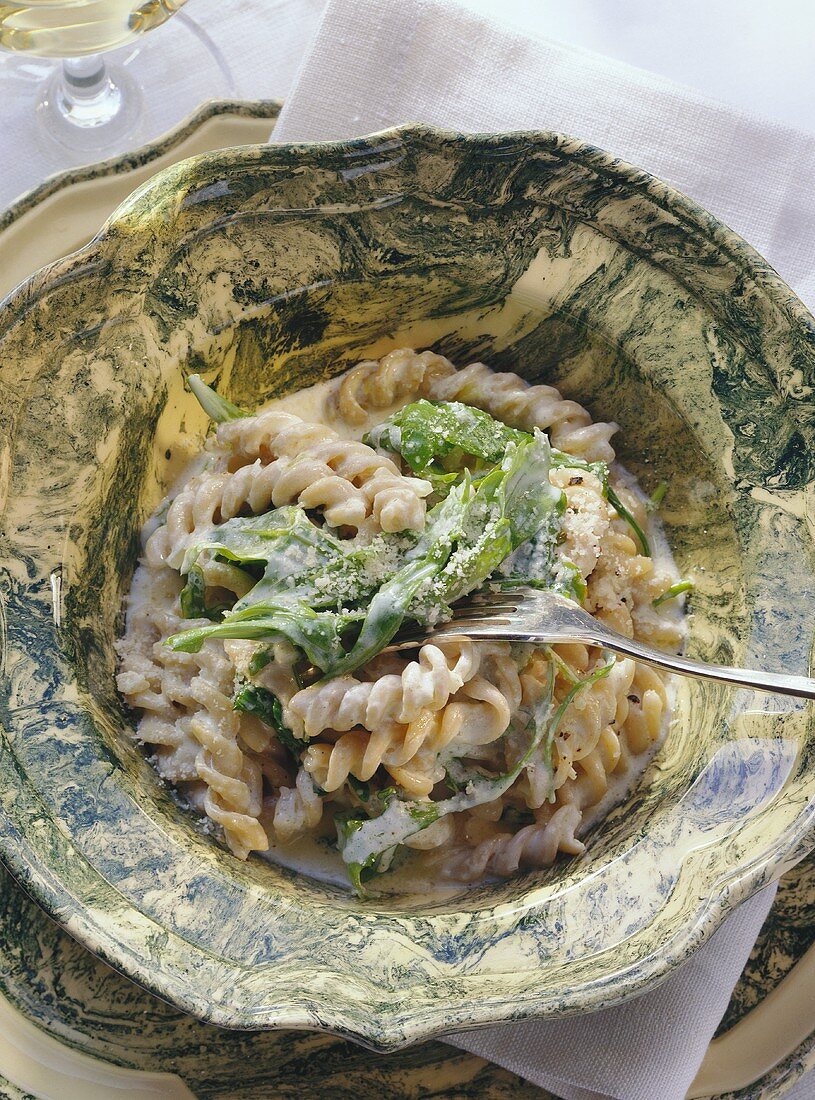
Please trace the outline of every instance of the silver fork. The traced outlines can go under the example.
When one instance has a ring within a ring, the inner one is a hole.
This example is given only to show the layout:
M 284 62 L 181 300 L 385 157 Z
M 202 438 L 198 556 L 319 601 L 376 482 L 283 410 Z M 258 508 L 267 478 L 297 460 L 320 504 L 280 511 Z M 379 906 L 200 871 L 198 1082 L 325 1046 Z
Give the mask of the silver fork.
M 452 621 L 431 629 L 407 628 L 397 634 L 384 652 L 413 648 L 426 641 L 462 636 L 474 639 L 510 640 L 548 644 L 562 642 L 574 642 L 601 647 L 663 670 L 764 691 L 815 699 L 815 680 L 803 677 L 707 664 L 664 652 L 630 639 L 605 626 L 570 600 L 550 592 L 525 587 L 508 591 L 479 593 L 457 602 Z

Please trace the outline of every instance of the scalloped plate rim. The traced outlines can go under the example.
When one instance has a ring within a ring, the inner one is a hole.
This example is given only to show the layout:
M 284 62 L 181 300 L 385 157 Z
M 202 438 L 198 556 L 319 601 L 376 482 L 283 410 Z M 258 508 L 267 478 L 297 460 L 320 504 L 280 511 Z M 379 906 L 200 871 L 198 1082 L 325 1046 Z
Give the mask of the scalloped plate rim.
M 537 1000 L 534 994 L 467 1003 L 468 1022 L 415 1023 L 409 1012 L 388 1012 L 376 1023 L 364 1021 L 354 1027 L 345 1027 L 343 1013 L 319 989 L 276 1005 L 228 1012 L 211 1001 L 203 1007 L 193 994 L 168 993 L 166 980 L 124 958 L 119 939 L 99 933 L 87 916 L 87 905 L 66 892 L 60 905 L 59 890 L 48 889 L 31 874 L 39 865 L 28 861 L 12 840 L 0 835 L 0 856 L 10 871 L 54 919 L 111 966 L 195 1016 L 227 1028 L 258 1030 L 287 1028 L 323 1031 L 358 1041 L 382 1054 L 447 1033 L 513 1020 L 576 1015 L 629 1000 L 663 981 L 691 952 L 706 942 L 736 905 L 793 866 L 815 846 L 815 821 L 812 816 L 788 830 L 789 841 L 754 860 L 746 870 L 735 867 L 729 875 L 705 882 L 706 898 L 701 899 L 694 924 L 672 940 L 674 952 L 638 960 L 635 978 L 619 971 L 572 992 L 570 1003 L 553 1008 Z M 248 145 L 199 154 L 174 164 L 141 185 L 119 206 L 89 243 L 67 256 L 44 266 L 0 301 L 0 308 L 7 314 L 28 305 L 50 279 L 97 255 L 119 218 L 157 186 L 156 179 L 195 166 L 275 156 L 285 149 L 305 154 L 315 148 L 340 154 L 416 137 L 492 146 L 516 140 L 551 147 L 556 155 L 581 158 L 591 169 L 643 190 L 648 197 L 702 231 L 769 296 L 789 311 L 789 321 L 815 334 L 815 319 L 785 282 L 753 247 L 698 204 L 656 177 L 592 145 L 552 131 L 514 131 L 497 134 L 464 134 L 421 124 L 405 124 L 351 140 L 323 142 Z M 603 996 L 606 983 L 616 983 L 611 998 Z M 402 1037 L 388 1039 L 384 1033 L 402 1028 Z M 324 1019 L 316 1022 L 313 1010 L 318 1004 Z M 203 950 L 177 937 L 196 954 Z

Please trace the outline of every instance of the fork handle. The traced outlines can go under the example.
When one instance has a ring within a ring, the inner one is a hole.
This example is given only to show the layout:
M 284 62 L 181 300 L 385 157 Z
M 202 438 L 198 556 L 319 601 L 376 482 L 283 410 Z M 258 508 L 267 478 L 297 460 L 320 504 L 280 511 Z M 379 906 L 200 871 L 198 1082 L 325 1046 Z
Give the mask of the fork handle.
M 806 677 L 764 672 L 709 664 L 688 659 L 680 655 L 668 654 L 629 639 L 597 623 L 590 625 L 579 622 L 560 622 L 556 632 L 532 628 L 517 632 L 502 626 L 486 625 L 482 628 L 475 625 L 457 631 L 453 621 L 425 636 L 426 641 L 441 637 L 463 636 L 477 640 L 515 640 L 548 644 L 572 642 L 602 647 L 616 653 L 669 672 L 725 683 L 740 687 L 810 699 L 815 699 L 815 680 Z M 417 645 L 414 640 L 389 647 L 393 649 Z
M 634 641 L 630 641 L 615 632 L 608 635 L 603 631 L 598 631 L 596 644 L 615 652 L 660 669 L 685 675 L 734 685 L 740 687 L 810 699 L 815 699 L 815 680 L 806 677 L 773 673 L 709 664 L 688 659 L 680 655 L 666 654 Z

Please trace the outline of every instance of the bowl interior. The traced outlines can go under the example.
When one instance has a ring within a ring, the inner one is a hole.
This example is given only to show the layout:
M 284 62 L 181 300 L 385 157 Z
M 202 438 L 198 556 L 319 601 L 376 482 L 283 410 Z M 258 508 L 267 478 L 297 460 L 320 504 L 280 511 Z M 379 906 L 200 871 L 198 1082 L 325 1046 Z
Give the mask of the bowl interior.
M 800 702 L 681 681 L 667 742 L 633 794 L 597 828 L 585 856 L 543 872 L 437 899 L 415 896 L 360 902 L 342 890 L 254 858 L 242 865 L 212 840 L 160 781 L 132 737 L 134 721 L 115 691 L 115 640 L 138 551 L 138 531 L 186 460 L 200 448 L 208 425 L 183 381 L 194 370 L 236 403 L 251 406 L 322 380 L 399 345 L 431 346 L 462 366 L 475 359 L 557 386 L 600 418 L 618 421 L 617 456 L 649 492 L 666 479 L 665 531 L 681 572 L 694 580 L 688 651 L 705 660 L 803 672 L 809 667 L 815 594 L 811 517 L 811 422 L 798 376 L 812 377 L 811 335 L 743 257 L 728 252 L 710 225 L 692 221 L 635 182 L 599 170 L 609 158 L 547 139 L 456 140 L 418 131 L 344 146 L 247 150 L 198 158 L 163 173 L 120 209 L 97 244 L 47 272 L 6 304 L 0 338 L 2 356 L 7 643 L 4 777 L 0 805 L 21 854 L 16 865 L 63 920 L 74 919 L 82 896 L 80 935 L 138 976 L 162 970 L 162 992 L 223 1023 L 302 1023 L 304 999 L 285 984 L 341 972 L 347 1013 L 362 1012 L 387 966 L 402 1016 L 397 1032 L 345 1023 L 311 991 L 307 1019 L 387 1046 L 440 1028 L 410 1012 L 411 989 L 425 989 L 426 1004 L 448 1002 L 447 1027 L 474 1022 L 478 978 L 497 980 L 492 1009 L 511 994 L 561 1013 L 616 995 L 608 975 L 649 958 L 666 938 L 676 947 L 709 932 L 693 881 L 735 900 L 803 853 L 815 790 L 812 718 Z M 571 963 L 572 1001 L 554 971 L 541 979 L 540 963 Z M 207 969 L 207 980 L 188 978 L 193 956 Z

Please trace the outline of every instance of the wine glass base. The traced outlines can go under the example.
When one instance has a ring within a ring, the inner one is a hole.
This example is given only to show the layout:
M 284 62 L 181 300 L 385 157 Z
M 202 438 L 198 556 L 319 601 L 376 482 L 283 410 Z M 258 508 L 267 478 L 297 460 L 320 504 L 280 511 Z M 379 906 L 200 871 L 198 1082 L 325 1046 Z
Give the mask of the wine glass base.
M 98 58 L 102 75 L 94 95 L 79 100 L 67 94 L 62 67 L 57 68 L 46 83 L 36 109 L 46 141 L 58 142 L 70 154 L 96 159 L 104 158 L 105 150 L 135 135 L 141 121 L 143 102 L 141 91 L 135 80 L 123 67 L 109 64 L 102 58 Z
M 62 63 L 54 60 L 0 51 L 0 103 L 4 104 L 0 127 L 0 159 L 4 163 L 0 178 L 0 208 L 53 173 L 69 167 L 105 160 L 147 144 L 189 116 L 203 101 L 234 97 L 236 89 L 231 71 L 219 49 L 200 26 L 184 12 L 179 12 L 164 24 L 132 44 L 101 55 L 110 81 L 103 102 L 85 103 L 77 110 L 62 94 Z

